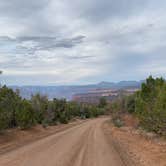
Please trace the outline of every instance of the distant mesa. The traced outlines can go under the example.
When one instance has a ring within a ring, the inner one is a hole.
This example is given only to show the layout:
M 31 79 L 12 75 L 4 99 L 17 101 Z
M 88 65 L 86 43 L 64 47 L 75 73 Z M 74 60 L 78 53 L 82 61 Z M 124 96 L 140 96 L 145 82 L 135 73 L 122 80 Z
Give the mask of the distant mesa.
M 133 94 L 140 89 L 136 88 L 134 89 L 126 89 L 120 90 L 104 89 L 98 89 L 90 91 L 86 93 L 75 94 L 73 97 L 73 101 L 76 101 L 80 103 L 81 103 L 98 104 L 100 100 L 100 99 L 104 97 L 107 101 L 107 102 L 111 102 L 115 99 L 116 99 L 120 96 L 125 95 L 123 96 L 128 96 Z
M 130 90 L 138 89 L 140 88 L 142 81 L 122 81 L 117 83 L 109 82 L 104 82 L 104 81 L 97 84 L 84 85 L 80 85 L 62 86 L 9 86 L 14 90 L 19 89 L 20 93 L 20 94 L 23 98 L 30 99 L 32 94 L 33 95 L 39 93 L 42 95 L 47 95 L 49 99 L 58 98 L 66 98 L 67 100 L 71 100 L 79 97 L 81 93 L 82 96 L 87 96 L 91 95 L 93 96 L 95 95 L 100 97 L 103 95 L 105 95 L 111 98 L 112 98 L 113 94 L 116 94 L 117 90 L 119 93 L 119 90 L 127 90 L 132 89 Z

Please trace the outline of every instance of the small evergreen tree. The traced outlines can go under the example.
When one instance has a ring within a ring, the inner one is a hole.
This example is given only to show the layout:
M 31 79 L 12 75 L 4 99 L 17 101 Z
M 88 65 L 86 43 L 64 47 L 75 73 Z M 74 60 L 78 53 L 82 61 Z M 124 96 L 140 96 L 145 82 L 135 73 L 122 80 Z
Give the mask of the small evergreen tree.
M 21 109 L 19 110 L 17 110 L 16 115 L 17 122 L 18 126 L 22 129 L 25 129 L 30 127 L 34 125 L 35 123 L 35 113 L 30 102 L 24 99 L 21 103 Z
M 105 97 L 102 97 L 101 99 L 100 97 L 99 104 L 98 106 L 101 108 L 104 108 L 107 104 L 106 98 Z

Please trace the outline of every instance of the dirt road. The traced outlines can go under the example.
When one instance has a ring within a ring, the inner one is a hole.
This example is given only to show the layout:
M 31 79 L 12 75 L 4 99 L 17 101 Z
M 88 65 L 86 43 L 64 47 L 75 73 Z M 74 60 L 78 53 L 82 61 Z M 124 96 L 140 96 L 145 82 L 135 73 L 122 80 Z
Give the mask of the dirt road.
M 100 118 L 96 119 L 90 120 L 86 122 L 75 126 L 63 131 L 57 133 L 24 146 L 7 153 L 0 155 L 0 166 L 124 166 L 125 164 L 118 153 L 107 139 L 102 127 L 104 122 L 108 119 L 105 118 Z

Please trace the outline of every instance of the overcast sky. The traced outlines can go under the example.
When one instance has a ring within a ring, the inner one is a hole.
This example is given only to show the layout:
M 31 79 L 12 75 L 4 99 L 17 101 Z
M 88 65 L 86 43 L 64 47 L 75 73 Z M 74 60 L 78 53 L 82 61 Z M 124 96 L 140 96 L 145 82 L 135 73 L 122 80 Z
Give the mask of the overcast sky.
M 8 84 L 27 85 L 44 85 L 77 84 L 86 84 L 104 81 L 139 80 L 145 79 L 148 75 L 161 76 L 165 77 L 166 71 L 166 0 L 72 0 L 0 0 L 0 69 L 4 72 L 1 78 L 1 82 Z

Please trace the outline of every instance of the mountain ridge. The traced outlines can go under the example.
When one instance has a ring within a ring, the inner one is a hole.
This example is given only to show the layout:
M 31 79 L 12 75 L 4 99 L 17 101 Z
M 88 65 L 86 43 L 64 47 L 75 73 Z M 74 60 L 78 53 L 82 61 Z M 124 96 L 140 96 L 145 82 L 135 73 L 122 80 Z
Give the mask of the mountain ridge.
M 109 82 L 103 81 L 96 84 L 78 85 L 68 85 L 50 86 L 35 86 L 31 85 L 27 86 L 9 86 L 14 90 L 19 89 L 21 97 L 29 99 L 33 94 L 39 93 L 42 95 L 47 95 L 49 99 L 56 98 L 66 98 L 67 100 L 71 100 L 73 95 L 77 94 L 78 93 L 86 93 L 91 90 L 100 89 L 119 89 L 136 88 L 140 88 L 141 85 L 143 81 L 121 81 L 116 83 L 114 82 Z

